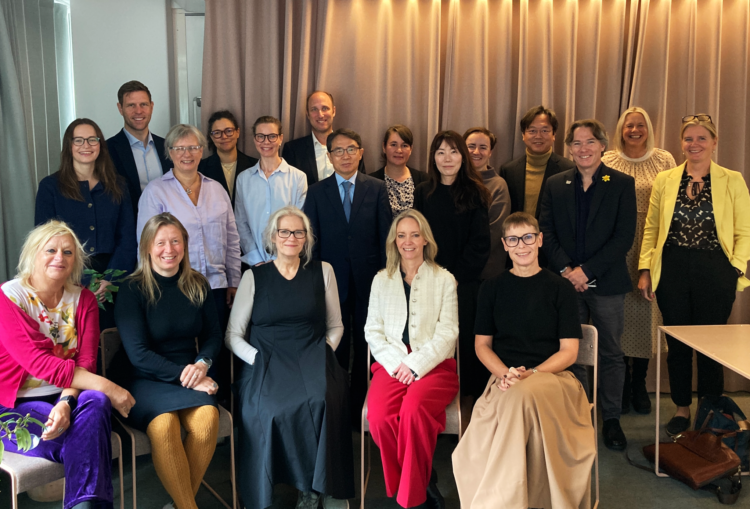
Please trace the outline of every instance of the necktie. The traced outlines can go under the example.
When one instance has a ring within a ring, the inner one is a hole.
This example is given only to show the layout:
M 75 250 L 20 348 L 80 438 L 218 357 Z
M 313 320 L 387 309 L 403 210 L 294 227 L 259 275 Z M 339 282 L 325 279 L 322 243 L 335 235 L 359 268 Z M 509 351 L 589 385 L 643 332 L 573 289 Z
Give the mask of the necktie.
M 351 201 L 350 190 L 352 183 L 348 181 L 344 181 L 342 184 L 344 190 L 343 207 L 345 215 L 347 222 L 349 222 L 351 210 Z

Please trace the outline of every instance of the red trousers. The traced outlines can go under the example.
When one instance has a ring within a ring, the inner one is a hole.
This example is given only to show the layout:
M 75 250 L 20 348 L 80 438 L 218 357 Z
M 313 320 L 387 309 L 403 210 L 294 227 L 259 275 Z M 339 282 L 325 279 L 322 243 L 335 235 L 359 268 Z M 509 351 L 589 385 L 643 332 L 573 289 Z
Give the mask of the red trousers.
M 432 463 L 437 437 L 445 428 L 446 417 L 445 409 L 453 400 L 458 392 L 459 386 L 454 358 L 444 361 L 427 374 L 408 386 L 395 379 L 377 362 L 372 365 L 373 376 L 368 395 L 368 419 L 373 439 L 380 449 L 387 494 L 390 498 L 398 491 L 397 502 L 403 507 L 414 507 L 426 502 L 426 492 L 432 469 Z

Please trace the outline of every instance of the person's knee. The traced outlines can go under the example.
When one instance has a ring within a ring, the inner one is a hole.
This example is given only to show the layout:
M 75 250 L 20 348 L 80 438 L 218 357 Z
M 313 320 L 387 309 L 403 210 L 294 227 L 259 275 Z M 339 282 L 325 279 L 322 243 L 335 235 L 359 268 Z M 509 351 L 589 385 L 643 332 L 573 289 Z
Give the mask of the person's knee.
M 81 405 L 86 404 L 94 408 L 99 412 L 109 414 L 111 411 L 111 403 L 108 397 L 104 393 L 94 390 L 85 390 L 80 393 L 78 400 L 78 404 Z
M 198 436 L 210 436 L 218 431 L 219 419 L 219 413 L 217 408 L 211 405 L 203 406 L 189 409 L 184 419 L 180 419 L 187 433 L 194 434 Z
M 158 441 L 156 442 L 162 441 L 173 435 L 180 436 L 180 421 L 176 412 L 169 412 L 161 414 L 156 417 L 148 424 L 146 432 L 152 442 Z

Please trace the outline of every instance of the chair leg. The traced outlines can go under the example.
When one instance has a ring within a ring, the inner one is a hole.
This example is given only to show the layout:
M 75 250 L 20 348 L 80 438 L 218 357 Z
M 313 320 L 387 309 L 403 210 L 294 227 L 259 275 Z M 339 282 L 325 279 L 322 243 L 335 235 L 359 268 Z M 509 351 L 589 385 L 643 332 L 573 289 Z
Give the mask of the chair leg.
M 131 467 L 132 473 L 133 505 L 133 509 L 137 509 L 137 498 L 136 475 L 136 464 L 135 441 L 135 436 L 128 428 L 124 428 L 128 434 L 130 438 L 131 442 Z
M 124 509 L 124 483 L 123 464 L 123 460 L 122 441 L 118 434 L 115 434 L 117 446 L 119 451 L 118 458 L 119 485 L 120 487 L 120 509 Z

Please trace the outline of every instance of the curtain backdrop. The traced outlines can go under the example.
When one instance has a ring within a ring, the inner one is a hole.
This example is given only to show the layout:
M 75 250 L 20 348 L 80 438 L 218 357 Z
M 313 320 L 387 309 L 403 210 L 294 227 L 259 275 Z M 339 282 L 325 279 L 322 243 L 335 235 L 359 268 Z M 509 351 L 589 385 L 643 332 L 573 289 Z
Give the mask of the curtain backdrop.
M 362 135 L 368 172 L 381 167 L 382 136 L 388 126 L 400 122 L 410 127 L 416 137 L 410 165 L 425 170 L 429 143 L 439 129 L 453 129 L 459 132 L 479 124 L 487 127 L 499 137 L 491 162 L 495 167 L 524 153 L 518 122 L 528 108 L 542 103 L 556 111 L 560 124 L 554 148 L 563 153 L 565 129 L 577 118 L 595 117 L 603 122 L 612 135 L 621 111 L 636 104 L 650 112 L 657 146 L 669 150 L 678 162 L 683 161 L 678 138 L 682 115 L 709 112 L 718 128 L 720 137 L 717 163 L 750 175 L 750 127 L 747 113 L 750 100 L 749 73 L 750 2 L 746 0 L 462 0 L 290 0 L 275 2 L 246 2 L 242 0 L 207 0 L 202 95 L 204 124 L 213 111 L 227 107 L 241 119 L 243 150 L 255 154 L 250 128 L 257 117 L 271 113 L 282 121 L 286 141 L 311 132 L 304 113 L 306 94 L 317 88 L 333 93 L 337 109 L 334 127 L 350 127 Z M 731 321 L 750 324 L 750 296 L 739 294 Z M 727 388 L 737 388 L 733 378 L 728 379 Z

